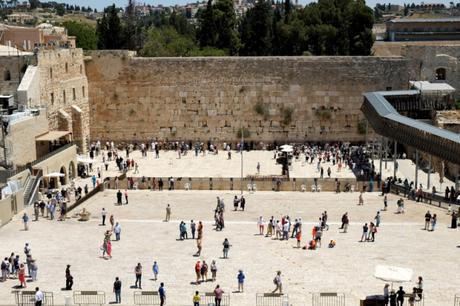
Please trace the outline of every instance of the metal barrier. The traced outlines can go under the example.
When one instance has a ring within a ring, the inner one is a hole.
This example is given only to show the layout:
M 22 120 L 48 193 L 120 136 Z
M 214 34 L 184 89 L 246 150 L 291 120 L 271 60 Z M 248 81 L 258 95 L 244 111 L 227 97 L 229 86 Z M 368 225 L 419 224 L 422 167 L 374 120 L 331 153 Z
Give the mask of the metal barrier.
M 454 300 L 454 306 L 460 306 L 460 295 L 455 295 Z
M 101 305 L 105 304 L 105 292 L 97 291 L 75 291 L 73 295 L 74 303 L 74 304 L 81 305 Z
M 134 304 L 137 305 L 160 305 L 160 300 L 159 295 L 157 291 L 135 291 L 134 294 Z
M 214 305 L 215 301 L 215 296 L 214 292 L 205 292 L 205 293 L 200 295 L 201 299 L 200 304 L 207 305 Z M 230 304 L 230 295 L 228 294 L 223 294 L 220 306 L 229 306 Z
M 312 293 L 312 305 L 315 306 L 344 306 L 345 304 L 345 295 L 341 293 L 326 292 L 324 293 Z
M 288 294 L 269 293 L 262 293 L 256 295 L 256 306 L 288 306 L 289 304 Z
M 15 295 L 15 301 L 17 306 L 34 306 L 35 304 L 35 291 L 12 291 Z M 41 305 L 45 306 L 53 306 L 54 304 L 53 293 L 51 292 L 43 292 L 44 298 Z

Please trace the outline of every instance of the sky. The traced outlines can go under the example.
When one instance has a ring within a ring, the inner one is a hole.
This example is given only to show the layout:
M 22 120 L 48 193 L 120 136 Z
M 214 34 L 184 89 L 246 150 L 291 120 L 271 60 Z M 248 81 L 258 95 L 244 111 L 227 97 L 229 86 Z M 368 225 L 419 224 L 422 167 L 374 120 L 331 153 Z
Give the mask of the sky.
M 55 0 L 53 1 L 77 5 L 82 6 L 88 6 L 102 10 L 103 8 L 112 4 L 115 4 L 120 7 L 124 7 L 129 0 Z M 196 2 L 196 0 L 136 0 L 137 3 L 143 3 L 153 5 L 157 5 L 161 4 L 167 6 L 178 4 L 184 4 L 192 2 Z M 413 3 L 411 2 L 418 3 L 423 2 L 413 0 L 409 1 L 399 0 L 366 0 L 369 7 L 374 7 L 376 3 L 390 3 L 394 4 Z M 424 2 L 433 3 L 442 3 L 448 6 L 450 1 L 448 0 L 432 0 Z M 299 0 L 299 3 L 304 4 L 311 2 L 312 1 L 306 0 Z

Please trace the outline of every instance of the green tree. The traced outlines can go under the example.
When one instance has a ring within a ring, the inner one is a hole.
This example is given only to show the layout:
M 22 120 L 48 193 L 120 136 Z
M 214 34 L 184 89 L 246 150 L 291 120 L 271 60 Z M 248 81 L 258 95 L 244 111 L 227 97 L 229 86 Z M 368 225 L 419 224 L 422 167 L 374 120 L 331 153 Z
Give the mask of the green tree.
M 272 26 L 273 12 L 271 6 L 271 1 L 267 0 L 261 0 L 256 2 L 255 6 L 247 11 L 247 12 L 242 19 L 240 29 L 240 34 L 242 47 L 240 53 L 241 55 L 258 56 L 264 56 L 272 54 L 272 39 L 273 41 Z
M 96 33 L 96 29 L 92 26 L 86 23 L 82 23 L 74 21 L 67 21 L 62 25 L 68 30 L 68 34 L 72 36 L 76 36 L 76 42 L 78 48 L 82 48 L 86 50 L 92 50 L 97 49 L 97 45 L 98 41 Z
M 55 8 L 56 10 L 56 14 L 60 16 L 63 16 L 64 15 L 66 10 L 64 5 L 62 4 L 58 4 L 58 6 L 57 4 Z
M 219 0 L 213 5 L 211 0 L 209 0 L 207 7 L 204 11 L 200 12 L 198 20 L 199 22 L 198 41 L 200 42 L 200 46 L 204 47 L 208 46 L 226 50 L 232 55 L 237 55 L 240 47 L 240 42 L 237 30 L 237 22 L 232 0 Z
M 97 23 L 96 32 L 98 36 L 98 49 L 122 49 L 124 45 L 122 37 L 123 37 L 121 21 L 118 15 L 119 8 L 118 10 L 114 5 L 113 5 L 106 8 L 104 12 L 103 16 Z
M 168 26 L 160 28 L 152 28 L 148 34 L 147 40 L 140 52 L 140 56 L 153 57 L 166 57 L 189 56 L 193 53 L 196 48 L 196 46 L 193 40 L 185 36 L 181 35 L 171 26 Z

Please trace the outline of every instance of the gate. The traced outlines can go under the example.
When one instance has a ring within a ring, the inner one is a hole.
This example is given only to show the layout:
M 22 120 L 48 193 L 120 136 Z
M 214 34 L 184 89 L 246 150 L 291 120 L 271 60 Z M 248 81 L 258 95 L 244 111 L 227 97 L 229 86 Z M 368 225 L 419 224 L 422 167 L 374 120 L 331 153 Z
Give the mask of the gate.
M 289 301 L 288 296 L 287 294 L 269 293 L 261 293 L 256 295 L 256 306 L 289 306 Z
M 105 304 L 105 292 L 95 291 L 74 291 L 74 295 L 73 296 L 74 300 L 74 304 L 80 305 L 101 305 Z
M 17 306 L 34 306 L 35 304 L 35 291 L 12 291 L 15 295 L 15 301 Z M 53 297 L 53 293 L 51 292 L 43 292 L 42 290 L 44 297 L 42 304 L 44 306 L 53 306 L 54 304 Z
M 160 305 L 160 300 L 159 295 L 157 291 L 138 291 L 134 292 L 134 304 L 137 305 Z
M 344 306 L 345 304 L 345 295 L 342 293 L 327 292 L 325 293 L 313 293 L 312 296 L 312 305 L 315 306 Z

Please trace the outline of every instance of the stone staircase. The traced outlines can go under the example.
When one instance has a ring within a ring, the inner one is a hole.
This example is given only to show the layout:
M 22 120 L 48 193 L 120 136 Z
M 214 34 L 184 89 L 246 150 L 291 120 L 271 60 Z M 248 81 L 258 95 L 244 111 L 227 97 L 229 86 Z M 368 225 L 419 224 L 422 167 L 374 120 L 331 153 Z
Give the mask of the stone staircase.
M 34 200 L 35 202 L 35 198 L 36 200 L 39 184 L 42 178 L 42 173 L 41 171 L 35 176 L 31 175 L 26 183 L 26 185 L 24 191 L 24 205 L 31 205 Z

